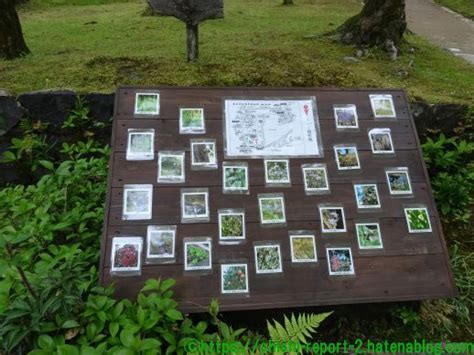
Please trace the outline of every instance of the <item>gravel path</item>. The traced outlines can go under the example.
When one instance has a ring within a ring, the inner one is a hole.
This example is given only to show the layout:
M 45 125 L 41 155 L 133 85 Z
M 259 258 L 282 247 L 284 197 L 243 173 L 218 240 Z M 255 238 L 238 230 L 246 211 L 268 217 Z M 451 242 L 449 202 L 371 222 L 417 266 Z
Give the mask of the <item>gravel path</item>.
M 408 28 L 415 33 L 426 38 L 432 42 L 450 51 L 455 55 L 461 57 L 474 64 L 474 21 L 467 19 L 460 15 L 444 7 L 442 7 L 430 0 L 406 0 L 406 11 L 408 23 Z

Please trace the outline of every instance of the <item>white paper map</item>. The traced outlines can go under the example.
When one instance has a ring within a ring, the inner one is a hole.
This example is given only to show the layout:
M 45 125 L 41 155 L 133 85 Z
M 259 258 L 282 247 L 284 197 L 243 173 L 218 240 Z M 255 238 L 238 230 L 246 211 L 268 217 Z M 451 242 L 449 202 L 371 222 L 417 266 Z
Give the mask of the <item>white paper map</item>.
M 253 157 L 257 158 L 267 156 L 316 156 L 320 155 L 314 115 L 313 100 L 309 99 L 298 99 L 290 100 L 286 99 L 256 100 L 226 99 L 225 106 L 226 157 Z

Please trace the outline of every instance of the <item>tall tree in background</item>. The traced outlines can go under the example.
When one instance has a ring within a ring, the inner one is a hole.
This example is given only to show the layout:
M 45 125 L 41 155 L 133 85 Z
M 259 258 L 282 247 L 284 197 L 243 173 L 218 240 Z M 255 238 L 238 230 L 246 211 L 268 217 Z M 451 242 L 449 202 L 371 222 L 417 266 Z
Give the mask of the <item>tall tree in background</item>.
M 12 59 L 29 53 L 29 49 L 27 47 L 23 37 L 21 26 L 18 15 L 15 8 L 15 0 L 0 0 L 0 58 L 8 59 Z
M 396 51 L 401 41 L 407 25 L 405 15 L 405 0 L 366 0 L 362 11 L 357 15 L 347 20 L 337 31 L 341 34 L 341 42 L 353 44 L 360 46 L 383 46 L 390 51 Z

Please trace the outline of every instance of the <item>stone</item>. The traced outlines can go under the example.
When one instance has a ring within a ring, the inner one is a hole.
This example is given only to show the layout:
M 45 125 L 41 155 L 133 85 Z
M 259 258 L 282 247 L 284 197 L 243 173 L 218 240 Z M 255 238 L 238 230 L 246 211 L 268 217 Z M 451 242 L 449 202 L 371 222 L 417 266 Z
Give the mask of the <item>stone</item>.
M 34 121 L 40 120 L 43 122 L 47 122 L 56 127 L 60 127 L 68 116 L 70 112 L 74 107 L 76 96 L 75 92 L 70 90 L 43 90 L 39 91 L 31 92 L 20 95 L 18 99 L 19 103 L 28 111 L 30 119 Z
M 25 110 L 18 104 L 15 97 L 11 96 L 7 96 L 2 94 L 0 97 L 0 136 L 7 134 L 12 128 L 16 127 L 20 120 L 23 116 L 25 114 Z
M 354 62 L 359 62 L 359 59 L 356 58 L 351 56 L 347 56 L 343 58 L 344 61 L 349 62 L 356 63 Z

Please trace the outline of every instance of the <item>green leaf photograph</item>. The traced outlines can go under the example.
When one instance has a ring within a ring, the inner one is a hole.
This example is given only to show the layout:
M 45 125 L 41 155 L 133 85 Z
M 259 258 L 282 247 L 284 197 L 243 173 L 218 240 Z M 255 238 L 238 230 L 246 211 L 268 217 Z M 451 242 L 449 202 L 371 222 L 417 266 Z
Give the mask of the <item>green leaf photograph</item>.
M 355 184 L 354 189 L 358 208 L 376 208 L 380 207 L 380 203 L 378 193 L 377 186 L 374 184 Z
M 411 233 L 428 232 L 432 232 L 431 226 L 430 219 L 426 208 L 405 208 L 405 214 L 410 234 Z
M 182 178 L 184 173 L 183 156 L 179 155 L 160 155 L 160 177 L 167 178 Z
M 136 97 L 136 104 L 135 113 L 138 114 L 158 114 L 159 112 L 159 95 L 157 94 L 142 94 L 138 93 Z
M 290 237 L 292 257 L 292 262 L 312 262 L 317 261 L 316 248 L 315 243 L 315 239 L 313 235 L 291 235 Z
M 244 214 L 240 213 L 219 213 L 220 239 L 241 239 L 245 238 Z
M 259 200 L 261 219 L 261 223 L 282 223 L 286 222 L 285 212 L 284 201 L 282 197 L 260 197 Z
M 247 175 L 248 171 L 247 167 L 243 166 L 223 166 L 224 176 L 224 190 L 248 190 L 248 180 Z
M 181 109 L 180 112 L 181 118 L 180 123 L 181 121 L 181 128 L 185 130 L 188 129 L 203 129 L 204 127 L 204 113 L 203 109 Z
M 185 270 L 192 270 L 207 269 L 211 268 L 211 242 L 185 242 Z
M 289 170 L 289 162 L 286 160 L 269 160 L 265 162 L 266 174 L 266 179 L 267 183 L 287 183 L 290 181 Z
M 152 153 L 152 143 L 153 135 L 149 133 L 131 133 L 130 136 L 130 152 L 135 154 L 140 153 Z
M 359 248 L 364 249 L 383 248 L 379 224 L 377 223 L 366 223 L 364 224 L 356 224 L 356 231 L 358 240 Z

